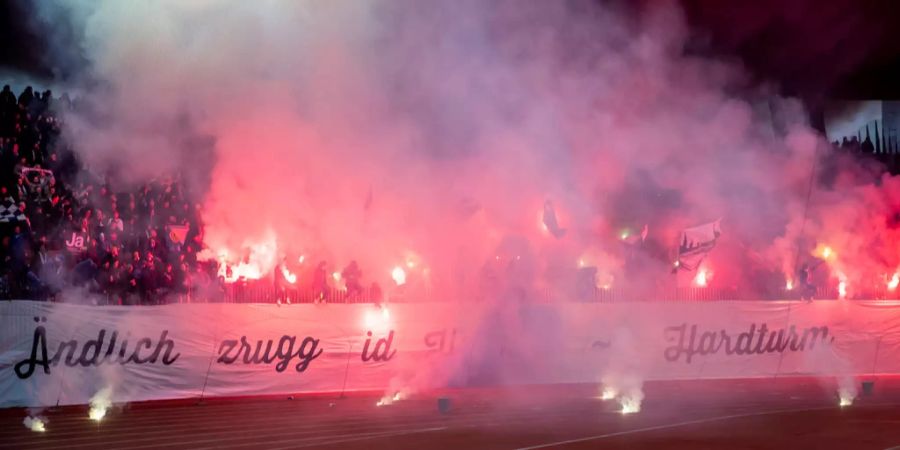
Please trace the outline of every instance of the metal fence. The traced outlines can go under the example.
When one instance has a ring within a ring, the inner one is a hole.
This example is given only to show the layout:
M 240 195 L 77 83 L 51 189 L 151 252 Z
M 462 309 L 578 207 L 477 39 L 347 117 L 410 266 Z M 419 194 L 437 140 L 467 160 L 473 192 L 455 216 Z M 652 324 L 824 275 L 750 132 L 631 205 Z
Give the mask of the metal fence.
M 650 289 L 596 288 L 591 291 L 569 292 L 546 290 L 528 294 L 521 292 L 506 296 L 512 299 L 542 303 L 548 303 L 572 301 L 576 302 L 607 303 L 645 301 L 660 302 L 757 301 L 786 300 L 800 300 L 800 293 L 796 290 L 785 290 L 770 292 L 758 292 L 716 287 L 689 287 L 685 288 Z M 379 291 L 367 290 L 351 294 L 344 290 L 329 289 L 324 292 L 316 292 L 310 289 L 282 289 L 274 287 L 271 283 L 226 284 L 221 301 L 229 303 L 313 303 L 319 301 L 329 303 L 376 303 L 386 300 L 393 302 L 474 301 L 484 300 L 489 295 L 476 293 L 465 298 L 450 298 L 424 290 L 405 292 L 401 289 L 383 294 Z M 885 289 L 857 292 L 847 299 L 886 300 L 900 300 L 900 291 Z M 841 298 L 836 288 L 819 288 L 811 297 L 816 300 L 832 300 Z M 204 302 L 208 300 L 199 298 L 188 300 Z

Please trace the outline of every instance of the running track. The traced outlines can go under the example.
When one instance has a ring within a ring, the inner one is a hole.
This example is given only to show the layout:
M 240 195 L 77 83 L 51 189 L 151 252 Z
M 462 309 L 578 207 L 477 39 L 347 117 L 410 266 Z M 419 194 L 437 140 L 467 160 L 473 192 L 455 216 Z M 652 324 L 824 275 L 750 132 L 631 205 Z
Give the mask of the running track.
M 32 433 L 21 424 L 26 412 L 21 409 L 0 410 L 0 449 L 268 449 L 316 448 L 321 449 L 533 449 L 542 448 L 587 449 L 700 448 L 887 449 L 900 445 L 900 378 L 877 378 L 874 391 L 846 409 L 837 407 L 834 381 L 792 378 L 649 383 L 645 386 L 646 398 L 640 414 L 620 415 L 617 404 L 596 399 L 596 386 L 521 387 L 505 389 L 477 389 L 423 393 L 390 406 L 375 407 L 376 397 L 357 395 L 342 399 L 325 397 L 245 399 L 151 402 L 112 409 L 100 424 L 87 419 L 87 407 L 63 407 L 42 412 L 48 420 L 46 433 Z M 449 414 L 439 414 L 435 401 L 438 396 L 449 397 L 453 403 Z

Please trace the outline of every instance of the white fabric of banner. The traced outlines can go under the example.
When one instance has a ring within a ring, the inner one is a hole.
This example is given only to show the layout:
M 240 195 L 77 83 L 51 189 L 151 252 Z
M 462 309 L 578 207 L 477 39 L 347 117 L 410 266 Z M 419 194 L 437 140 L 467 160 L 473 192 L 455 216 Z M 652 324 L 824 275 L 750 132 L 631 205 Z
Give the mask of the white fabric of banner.
M 84 404 L 100 389 L 111 387 L 115 402 L 180 398 L 370 390 L 412 390 L 448 386 L 478 386 L 504 384 L 597 382 L 604 377 L 624 374 L 645 380 L 810 375 L 834 376 L 900 372 L 900 303 L 879 301 L 754 302 L 502 304 L 456 303 L 390 304 L 385 310 L 371 304 L 334 304 L 316 305 L 186 304 L 142 307 L 84 306 L 21 301 L 0 303 L 0 407 Z

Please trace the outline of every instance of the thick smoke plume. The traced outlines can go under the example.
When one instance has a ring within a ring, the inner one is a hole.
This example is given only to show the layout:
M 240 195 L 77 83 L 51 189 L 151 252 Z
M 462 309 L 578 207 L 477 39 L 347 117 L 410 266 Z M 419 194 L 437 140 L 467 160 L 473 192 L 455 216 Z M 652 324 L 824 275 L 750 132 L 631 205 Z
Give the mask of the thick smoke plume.
M 111 397 L 112 395 L 112 387 L 105 387 L 96 393 L 90 400 L 89 419 L 99 422 L 106 416 L 107 411 L 112 405 Z
M 391 270 L 410 261 L 410 281 L 449 299 L 473 293 L 485 272 L 506 270 L 524 292 L 573 285 L 578 264 L 597 268 L 598 285 L 669 283 L 673 247 L 681 229 L 722 218 L 724 237 L 708 262 L 715 284 L 760 290 L 793 281 L 799 263 L 819 257 L 813 251 L 824 244 L 834 249 L 827 276 L 848 282 L 851 290 L 882 282 L 900 266 L 896 249 L 900 183 L 844 161 L 815 176 L 813 195 L 808 195 L 816 159 L 828 153 L 822 138 L 806 125 L 801 106 L 748 85 L 740 67 L 684 53 L 690 30 L 673 2 L 623 7 L 598 2 L 420 1 L 179 1 L 142 2 L 58 0 L 35 5 L 43 21 L 71 20 L 87 62 L 79 89 L 90 93 L 90 113 L 68 118 L 68 136 L 84 161 L 124 183 L 180 172 L 196 182 L 209 256 L 244 265 L 251 276 L 270 274 L 285 257 L 304 284 L 312 271 L 303 267 L 325 259 L 334 271 L 358 259 L 366 280 L 392 286 Z M 627 265 L 621 236 L 647 225 L 650 231 L 638 264 Z M 541 222 L 548 199 L 565 234 L 552 233 Z
M 46 432 L 47 419 L 41 415 L 41 411 L 36 409 L 30 409 L 27 411 L 28 415 L 23 419 L 23 425 L 27 428 L 34 432 Z

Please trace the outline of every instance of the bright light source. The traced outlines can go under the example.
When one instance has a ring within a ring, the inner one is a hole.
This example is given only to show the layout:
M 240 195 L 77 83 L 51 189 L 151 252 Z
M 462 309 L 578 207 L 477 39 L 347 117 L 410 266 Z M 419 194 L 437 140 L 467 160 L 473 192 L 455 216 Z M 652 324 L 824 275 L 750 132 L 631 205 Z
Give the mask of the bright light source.
M 697 274 L 694 279 L 695 285 L 699 287 L 706 287 L 708 284 L 708 279 L 709 275 L 706 269 L 702 268 L 698 270 Z
M 401 392 L 397 392 L 392 395 L 388 394 L 385 395 L 380 399 L 376 402 L 376 406 L 380 407 L 383 406 L 388 406 L 405 398 Z
M 106 413 L 106 408 L 99 406 L 92 406 L 89 411 L 89 419 L 99 422 L 105 417 Z
M 398 286 L 402 285 L 406 283 L 406 273 L 404 269 L 400 266 L 396 266 L 391 272 L 391 276 L 393 280 Z
M 288 283 L 293 284 L 295 283 L 297 278 L 296 275 L 289 271 L 287 267 L 283 265 L 282 264 L 281 271 L 283 276 Z
M 90 400 L 90 407 L 88 416 L 92 420 L 99 422 L 105 417 L 108 409 L 112 405 L 111 401 L 112 389 L 111 387 L 105 387 L 97 392 Z
M 34 432 L 46 432 L 45 422 L 40 418 L 28 416 L 23 421 L 24 425 Z
M 849 386 L 845 386 L 838 389 L 839 402 L 839 406 L 842 408 L 848 407 L 852 405 L 856 397 L 856 389 Z
M 620 397 L 621 410 L 620 411 L 623 415 L 636 413 L 640 411 L 641 407 L 641 399 L 639 398 L 627 396 Z
M 617 391 L 613 388 L 609 387 L 604 387 L 601 394 L 600 399 L 605 401 L 614 399 L 617 395 Z
M 202 259 L 207 260 L 215 258 L 218 262 L 218 269 L 217 276 L 225 278 L 225 282 L 232 283 L 242 279 L 247 280 L 259 279 L 274 270 L 277 264 L 277 249 L 274 234 L 263 239 L 242 249 L 241 253 L 247 253 L 244 258 L 237 260 L 232 256 L 236 253 L 226 248 L 211 250 Z
M 363 326 L 365 330 L 377 332 L 383 332 L 391 328 L 390 312 L 387 307 L 381 307 L 380 311 L 376 309 L 366 309 L 363 318 Z

